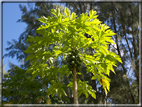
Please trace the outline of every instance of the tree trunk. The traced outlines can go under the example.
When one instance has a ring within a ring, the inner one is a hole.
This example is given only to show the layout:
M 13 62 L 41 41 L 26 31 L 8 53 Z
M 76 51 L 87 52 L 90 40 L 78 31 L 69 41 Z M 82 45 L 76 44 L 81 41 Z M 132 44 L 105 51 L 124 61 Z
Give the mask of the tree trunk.
M 105 93 L 103 87 L 101 85 L 102 95 L 102 103 L 105 104 Z
M 78 104 L 78 99 L 77 86 L 77 71 L 75 66 L 74 65 L 73 72 L 73 86 L 74 98 L 74 104 Z

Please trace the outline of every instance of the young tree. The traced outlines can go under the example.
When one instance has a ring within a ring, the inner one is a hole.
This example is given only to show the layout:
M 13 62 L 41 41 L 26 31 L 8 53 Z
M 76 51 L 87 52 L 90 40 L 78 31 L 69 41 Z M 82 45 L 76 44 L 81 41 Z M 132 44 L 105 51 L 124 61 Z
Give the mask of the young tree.
M 104 89 L 106 94 L 109 90 L 110 82 L 109 76 L 110 70 L 114 72 L 113 66 L 116 66 L 117 61 L 121 62 L 120 57 L 113 52 L 108 51 L 108 44 L 115 43 L 111 40 L 111 36 L 116 35 L 109 28 L 107 25 L 101 23 L 97 18 L 97 12 L 92 10 L 87 13 L 82 13 L 78 18 L 74 11 L 71 15 L 69 8 L 68 10 L 65 6 L 64 14 L 61 14 L 59 9 L 53 9 L 51 13 L 56 16 L 48 16 L 48 19 L 44 16 L 38 19 L 43 23 L 37 30 L 37 34 L 43 35 L 43 37 L 36 37 L 30 36 L 27 40 L 31 44 L 25 52 L 30 54 L 25 61 L 30 60 L 32 65 L 27 69 L 27 73 L 32 72 L 33 76 L 40 75 L 42 78 L 47 77 L 51 82 L 50 86 L 47 90 L 48 95 L 53 95 L 61 96 L 66 95 L 65 90 L 64 92 L 62 81 L 57 81 L 57 74 L 60 73 L 60 78 L 62 78 L 65 74 L 67 77 L 71 74 L 73 74 L 73 78 L 67 86 L 73 88 L 74 96 L 74 104 L 78 104 L 78 95 L 85 94 L 88 98 L 88 93 L 96 99 L 95 91 L 92 87 L 87 84 L 87 81 L 82 81 L 77 78 L 77 74 L 82 74 L 79 72 L 79 68 L 82 62 L 87 68 L 87 73 L 92 72 L 93 75 L 92 80 L 97 79 Z M 57 59 L 62 56 L 64 61 L 68 55 L 69 66 L 61 64 L 60 67 L 54 67 L 53 58 Z M 84 51 L 88 48 L 93 48 L 94 50 L 93 55 L 87 55 Z M 49 45 L 53 43 L 52 51 L 49 51 Z M 91 38 L 87 38 L 83 35 L 86 34 L 91 35 Z M 50 62 L 46 63 L 48 59 Z

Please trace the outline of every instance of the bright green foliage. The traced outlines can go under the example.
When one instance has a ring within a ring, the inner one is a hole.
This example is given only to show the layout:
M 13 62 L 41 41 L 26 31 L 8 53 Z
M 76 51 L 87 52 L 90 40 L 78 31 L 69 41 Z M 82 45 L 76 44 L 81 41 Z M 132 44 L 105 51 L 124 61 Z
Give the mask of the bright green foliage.
M 78 82 L 78 88 L 77 86 L 78 92 L 79 97 L 81 94 L 85 94 L 86 98 L 88 98 L 88 94 L 91 94 L 93 98 L 95 98 L 96 100 L 95 90 L 91 89 L 93 88 L 87 84 L 89 82 L 85 81 L 82 81 L 78 79 L 77 84 Z M 73 90 L 73 82 L 72 81 L 74 80 L 70 81 L 70 84 L 69 82 L 68 87 L 71 87 Z
M 75 51 L 76 50 L 78 51 L 78 55 L 77 55 L 85 65 L 87 68 L 87 73 L 92 72 L 94 76 L 93 75 L 92 80 L 97 79 L 103 87 L 105 90 L 106 95 L 107 93 L 107 89 L 109 92 L 110 79 L 105 75 L 109 76 L 110 70 L 114 72 L 113 67 L 117 62 L 118 61 L 122 63 L 120 57 L 114 53 L 109 51 L 108 50 L 108 44 L 113 43 L 114 43 L 112 39 L 111 40 L 111 36 L 115 35 L 112 30 L 110 30 L 108 26 L 104 24 L 100 24 L 102 23 L 97 18 L 97 12 L 92 10 L 87 13 L 82 13 L 78 18 L 75 12 L 71 14 L 69 8 L 68 10 L 65 6 L 64 14 L 61 14 L 59 9 L 53 9 L 51 13 L 55 15 L 56 16 L 48 16 L 47 18 L 43 16 L 43 17 L 39 18 L 39 21 L 43 23 L 37 30 L 37 33 L 43 35 L 43 37 L 34 37 L 30 36 L 27 40 L 27 41 L 32 43 L 31 44 L 25 52 L 30 54 L 26 59 L 26 60 L 30 60 L 32 62 L 31 66 L 27 69 L 27 72 L 31 72 L 34 76 L 39 75 L 43 78 L 45 77 L 49 79 L 50 81 L 54 81 L 50 86 L 55 91 L 49 91 L 52 89 L 48 88 L 47 91 L 52 92 L 48 94 L 54 94 L 58 93 L 59 97 L 61 95 L 66 95 L 63 89 L 63 88 L 57 86 L 62 83 L 60 83 L 57 79 L 57 74 L 60 73 L 60 77 L 62 78 L 66 73 L 67 77 L 70 73 L 70 71 L 67 65 L 63 65 L 59 67 L 54 68 L 54 59 L 56 59 L 62 55 L 64 59 L 69 55 L 71 51 Z M 88 93 L 92 95 L 92 97 L 96 98 L 94 91 L 91 86 L 88 85 L 87 82 L 83 82 L 80 80 L 78 80 L 78 88 L 79 94 L 80 96 L 82 92 L 83 93 L 88 97 Z M 95 50 L 94 55 L 86 55 L 85 50 L 90 47 L 94 49 Z M 56 46 L 52 47 L 52 51 L 51 52 L 48 48 L 52 43 Z M 84 35 L 85 33 L 91 35 L 91 38 L 86 38 Z M 86 89 L 82 90 L 82 86 L 87 88 Z M 102 78 L 106 82 L 102 83 Z M 50 64 L 46 63 L 49 59 Z M 67 86 L 71 86 L 72 82 Z

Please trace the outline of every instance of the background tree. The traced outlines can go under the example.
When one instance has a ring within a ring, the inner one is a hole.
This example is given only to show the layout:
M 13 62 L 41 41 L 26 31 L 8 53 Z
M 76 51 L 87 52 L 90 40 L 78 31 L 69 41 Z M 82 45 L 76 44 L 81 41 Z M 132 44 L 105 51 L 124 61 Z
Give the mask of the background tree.
M 41 92 L 40 89 L 43 89 L 44 86 L 48 84 L 46 83 L 41 83 L 41 82 L 37 80 L 33 80 L 33 81 L 29 79 L 31 77 L 30 74 L 26 74 L 25 76 L 25 70 L 13 65 L 10 65 L 13 67 L 11 67 L 12 69 L 6 72 L 8 73 L 4 75 L 3 84 L 3 95 L 4 95 L 3 99 L 5 99 L 4 102 L 4 103 L 15 104 L 15 103 L 22 104 L 34 104 L 38 103 L 38 98 L 45 94 L 42 90 Z M 10 85 L 10 87 L 7 87 L 7 85 Z M 42 97 L 45 98 L 45 97 L 46 96 Z M 47 98 L 46 99 L 47 101 Z
M 139 77 L 138 78 L 139 66 L 139 62 L 138 64 L 139 57 L 138 51 L 139 53 L 139 45 L 138 24 L 138 11 L 139 11 L 137 7 L 139 5 L 136 3 L 107 3 L 109 4 L 105 4 L 105 6 L 111 6 L 110 10 L 107 12 L 111 13 L 111 15 L 109 19 L 112 24 L 111 23 L 112 27 L 117 34 L 114 39 L 117 45 L 115 50 L 121 57 L 123 61 L 123 64 L 120 64 L 121 70 L 122 68 L 122 73 L 120 73 L 120 70 L 118 70 L 120 75 L 123 75 L 118 77 L 123 77 L 121 83 L 124 83 L 123 85 L 121 84 L 121 87 L 124 87 L 120 89 L 121 91 L 125 93 L 125 92 L 129 93 L 128 92 L 130 93 L 123 96 L 120 96 L 120 94 L 118 94 L 118 98 L 114 98 L 116 103 L 138 103 L 138 95 L 139 90 L 138 86 L 139 82 L 138 83 Z M 129 76 L 128 78 L 129 72 L 133 72 L 134 75 L 130 78 Z M 130 68 L 128 67 L 128 63 L 131 64 Z M 135 86 L 132 86 L 132 82 L 133 84 L 134 82 Z M 120 85 L 118 84 L 116 85 L 120 87 Z M 137 85 L 135 83 L 137 80 Z M 116 89 L 114 89 L 115 91 L 116 93 Z M 124 100 L 120 100 L 120 98 L 122 99 Z M 134 79 L 135 77 L 136 79 L 136 80 Z M 99 12 L 102 13 L 104 12 Z M 134 32 L 135 30 L 135 34 Z M 136 45 L 137 43 L 137 47 Z M 115 77 L 114 75 L 113 77 Z

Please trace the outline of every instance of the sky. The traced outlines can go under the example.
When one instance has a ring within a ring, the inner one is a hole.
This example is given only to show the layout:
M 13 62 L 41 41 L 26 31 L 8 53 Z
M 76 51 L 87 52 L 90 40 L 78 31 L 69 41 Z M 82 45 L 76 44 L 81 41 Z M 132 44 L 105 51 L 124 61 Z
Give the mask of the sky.
M 6 48 L 10 46 L 7 44 L 7 40 L 8 41 L 12 42 L 12 39 L 18 40 L 19 37 L 22 32 L 23 34 L 23 32 L 26 28 L 27 25 L 26 24 L 21 22 L 17 22 L 17 20 L 21 18 L 22 14 L 21 10 L 20 12 L 19 4 L 26 5 L 28 4 L 26 3 L 5 3 L 1 4 L 3 5 L 3 10 L 2 8 L 3 13 L 2 17 L 3 15 L 3 55 L 9 52 L 5 50 L 7 49 Z M 20 65 L 20 64 L 16 59 L 16 57 L 12 58 L 8 57 L 5 57 L 3 61 L 3 63 L 5 66 L 5 71 L 9 70 L 9 62 L 12 62 L 13 64 Z

